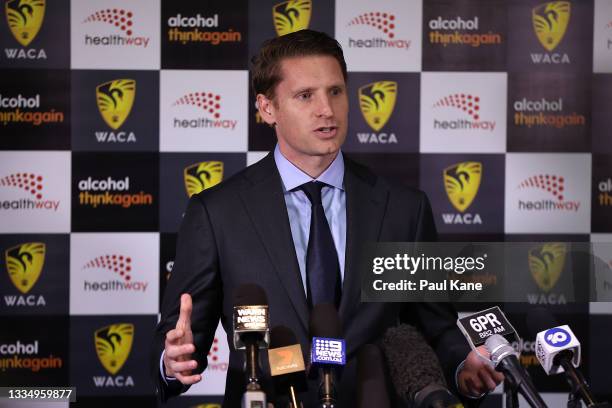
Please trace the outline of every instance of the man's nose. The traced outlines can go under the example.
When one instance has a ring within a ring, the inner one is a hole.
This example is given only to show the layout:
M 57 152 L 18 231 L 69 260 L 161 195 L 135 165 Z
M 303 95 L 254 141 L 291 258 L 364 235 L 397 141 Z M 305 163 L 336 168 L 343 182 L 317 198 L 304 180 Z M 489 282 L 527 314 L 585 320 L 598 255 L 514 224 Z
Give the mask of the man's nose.
M 333 110 L 331 102 L 329 95 L 323 95 L 317 98 L 317 108 L 316 112 L 317 116 L 322 117 L 329 117 L 333 116 Z

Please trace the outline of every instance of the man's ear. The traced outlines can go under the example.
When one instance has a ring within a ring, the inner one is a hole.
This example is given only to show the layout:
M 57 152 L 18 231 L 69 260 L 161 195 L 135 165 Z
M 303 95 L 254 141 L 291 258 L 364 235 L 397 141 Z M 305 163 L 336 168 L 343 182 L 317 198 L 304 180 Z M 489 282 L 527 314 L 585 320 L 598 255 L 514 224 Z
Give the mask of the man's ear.
M 262 94 L 258 94 L 256 98 L 257 107 L 261 118 L 265 122 L 273 128 L 276 123 L 275 115 L 275 111 L 272 100 L 268 98 Z

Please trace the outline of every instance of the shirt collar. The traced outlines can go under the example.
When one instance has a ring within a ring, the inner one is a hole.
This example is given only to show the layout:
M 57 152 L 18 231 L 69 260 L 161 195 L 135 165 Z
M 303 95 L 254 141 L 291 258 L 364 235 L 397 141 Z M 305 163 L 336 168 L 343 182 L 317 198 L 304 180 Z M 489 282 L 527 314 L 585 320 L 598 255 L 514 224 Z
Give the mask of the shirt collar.
M 277 144 L 274 151 L 274 157 L 276 165 L 281 177 L 285 191 L 289 191 L 305 183 L 313 181 L 319 181 L 339 189 L 343 191 L 344 164 L 342 152 L 340 150 L 336 157 L 330 165 L 318 178 L 314 179 L 297 167 L 281 154 L 278 144 Z

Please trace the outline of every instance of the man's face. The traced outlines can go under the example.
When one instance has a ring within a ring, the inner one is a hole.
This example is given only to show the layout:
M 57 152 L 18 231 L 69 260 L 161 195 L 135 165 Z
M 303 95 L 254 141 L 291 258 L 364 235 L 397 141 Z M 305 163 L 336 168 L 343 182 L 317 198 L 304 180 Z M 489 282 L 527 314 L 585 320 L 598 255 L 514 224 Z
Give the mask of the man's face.
M 339 64 L 332 56 L 306 56 L 285 59 L 281 61 L 281 80 L 276 87 L 272 102 L 260 94 L 258 100 L 261 117 L 269 124 L 275 124 L 279 147 L 286 158 L 297 164 L 318 156 L 335 157 L 346 137 L 348 117 L 348 102 L 345 81 Z

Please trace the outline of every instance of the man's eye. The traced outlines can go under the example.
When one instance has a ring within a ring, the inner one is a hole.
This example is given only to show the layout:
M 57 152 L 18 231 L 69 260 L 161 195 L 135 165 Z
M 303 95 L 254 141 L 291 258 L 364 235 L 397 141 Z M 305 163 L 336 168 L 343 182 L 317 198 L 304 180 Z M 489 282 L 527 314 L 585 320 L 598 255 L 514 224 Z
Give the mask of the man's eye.
M 331 90 L 331 94 L 335 96 L 338 95 L 342 94 L 342 89 L 340 88 L 335 88 Z
M 306 100 L 310 99 L 312 94 L 308 92 L 306 92 L 298 95 L 298 99 L 302 100 Z

